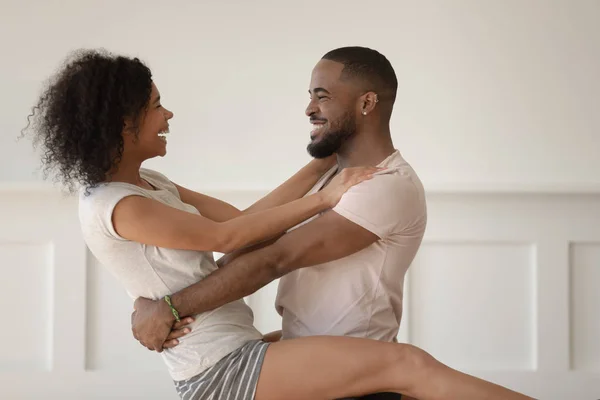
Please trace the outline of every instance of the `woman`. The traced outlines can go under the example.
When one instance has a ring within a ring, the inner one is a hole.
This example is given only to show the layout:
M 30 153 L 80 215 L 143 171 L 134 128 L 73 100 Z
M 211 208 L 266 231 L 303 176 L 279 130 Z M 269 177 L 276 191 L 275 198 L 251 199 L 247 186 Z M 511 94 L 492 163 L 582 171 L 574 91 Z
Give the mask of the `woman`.
M 83 185 L 80 201 L 80 220 L 86 244 L 96 256 L 117 278 L 132 296 L 169 300 L 168 295 L 201 280 L 217 268 L 210 252 L 214 251 L 226 253 L 273 237 L 304 220 L 335 205 L 346 189 L 378 172 L 375 168 L 344 169 L 323 191 L 303 198 L 321 174 L 333 164 L 333 160 L 313 161 L 274 191 L 243 212 L 223 202 L 181 187 L 157 172 L 140 168 L 145 160 L 166 154 L 167 123 L 174 115 L 163 107 L 149 69 L 141 61 L 90 50 L 77 55 L 58 73 L 34 108 L 33 117 L 36 139 L 44 144 L 44 161 L 48 171 L 56 166 L 60 178 L 71 188 L 78 183 Z M 526 397 L 498 386 L 452 370 L 414 346 L 347 337 L 313 337 L 267 343 L 253 326 L 251 310 L 240 300 L 194 317 L 190 332 L 178 346 L 161 353 L 180 396 L 185 399 L 332 399 L 385 391 L 401 393 L 421 399 L 522 399 Z

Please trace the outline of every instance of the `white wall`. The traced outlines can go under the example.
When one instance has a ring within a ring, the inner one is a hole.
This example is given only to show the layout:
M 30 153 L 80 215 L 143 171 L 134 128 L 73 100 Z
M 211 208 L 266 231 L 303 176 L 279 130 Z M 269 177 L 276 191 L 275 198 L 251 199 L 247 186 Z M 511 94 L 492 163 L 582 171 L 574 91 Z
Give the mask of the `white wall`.
M 599 187 L 600 149 L 600 23 L 600 4 L 597 0 L 413 1 L 230 1 L 61 1 L 1 0 L 0 25 L 1 72 L 0 182 L 35 181 L 32 172 L 38 164 L 31 154 L 27 142 L 14 143 L 42 81 L 58 66 L 67 52 L 79 47 L 102 47 L 143 58 L 152 68 L 166 105 L 175 112 L 167 158 L 150 162 L 180 182 L 203 188 L 270 188 L 305 162 L 309 127 L 303 112 L 308 100 L 307 91 L 311 69 L 325 51 L 344 45 L 365 45 L 381 50 L 393 63 L 401 84 L 393 125 L 394 139 L 430 188 L 463 186 L 572 187 Z
M 405 309 L 398 341 L 416 344 L 453 367 L 545 400 L 600 399 L 600 290 L 600 194 L 478 193 L 432 193 L 428 195 L 430 221 L 426 238 L 405 282 Z M 158 355 L 143 348 L 130 335 L 132 302 L 112 276 L 87 252 L 79 233 L 75 200 L 52 191 L 29 189 L 0 191 L 0 256 L 5 277 L 0 282 L 0 309 L 4 311 L 0 342 L 0 398 L 5 399 L 177 399 L 172 384 Z M 273 306 L 277 281 L 245 299 L 254 310 L 256 327 L 265 332 L 281 327 Z M 212 193 L 242 207 L 261 195 L 257 192 L 232 191 Z
M 600 332 L 598 283 L 600 266 L 600 115 L 600 1 L 458 1 L 333 1 L 311 2 L 269 1 L 176 2 L 154 1 L 32 1 L 0 0 L 0 253 L 5 278 L 0 281 L 0 308 L 6 312 L 0 332 L 0 398 L 175 398 L 161 362 L 131 339 L 129 331 L 130 300 L 86 251 L 78 231 L 74 201 L 42 187 L 36 158 L 28 141 L 15 142 L 42 82 L 73 48 L 99 46 L 145 59 L 153 70 L 166 106 L 174 110 L 168 157 L 148 162 L 182 184 L 222 195 L 241 207 L 277 184 L 308 160 L 305 149 L 310 128 L 304 115 L 310 71 L 323 53 L 338 46 L 358 44 L 380 49 L 393 62 L 401 85 L 392 127 L 395 143 L 420 173 L 430 198 L 430 222 L 426 239 L 407 280 L 407 308 L 399 339 L 419 344 L 453 366 L 547 399 L 600 399 Z M 275 329 L 279 322 L 271 306 L 276 282 L 248 298 L 260 329 Z

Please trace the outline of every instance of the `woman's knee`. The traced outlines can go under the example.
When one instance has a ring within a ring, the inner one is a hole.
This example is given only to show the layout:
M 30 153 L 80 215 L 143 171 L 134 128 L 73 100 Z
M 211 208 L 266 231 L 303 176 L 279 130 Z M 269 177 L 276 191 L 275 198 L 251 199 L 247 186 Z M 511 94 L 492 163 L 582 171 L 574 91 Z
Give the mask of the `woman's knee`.
M 395 344 L 394 354 L 395 360 L 395 373 L 402 377 L 403 388 L 407 393 L 413 393 L 415 388 L 421 385 L 430 377 L 432 372 L 441 365 L 435 358 L 425 351 L 413 345 L 407 344 Z
M 437 362 L 431 355 L 422 349 L 410 344 L 403 344 L 395 344 L 395 353 L 396 359 L 399 364 L 419 370 L 425 368 L 433 367 Z

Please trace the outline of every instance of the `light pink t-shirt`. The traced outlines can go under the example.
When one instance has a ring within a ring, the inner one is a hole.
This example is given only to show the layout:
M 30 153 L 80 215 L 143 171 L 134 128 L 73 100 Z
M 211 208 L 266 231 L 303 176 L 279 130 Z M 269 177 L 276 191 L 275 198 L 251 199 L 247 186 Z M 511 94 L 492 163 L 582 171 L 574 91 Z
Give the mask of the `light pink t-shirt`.
M 378 165 L 390 169 L 349 189 L 333 211 L 377 235 L 381 239 L 352 255 L 334 261 L 293 271 L 280 279 L 275 307 L 282 317 L 283 339 L 317 335 L 335 335 L 363 337 L 392 342 L 397 336 L 401 320 L 404 277 L 421 243 L 426 228 L 427 210 L 423 186 L 416 173 L 399 152 L 395 152 Z M 335 166 L 313 187 L 309 194 L 319 190 L 335 171 Z

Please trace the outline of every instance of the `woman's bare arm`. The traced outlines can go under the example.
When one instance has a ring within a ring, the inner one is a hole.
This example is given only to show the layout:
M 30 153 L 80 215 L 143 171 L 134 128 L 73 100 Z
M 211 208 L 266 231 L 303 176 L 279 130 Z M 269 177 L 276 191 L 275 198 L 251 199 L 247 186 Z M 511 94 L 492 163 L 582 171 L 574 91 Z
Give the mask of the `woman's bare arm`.
M 304 196 L 316 183 L 336 162 L 335 158 L 331 158 L 321 160 L 317 159 L 311 161 L 291 177 L 268 194 L 244 210 L 240 210 L 234 206 L 222 200 L 200 193 L 194 191 L 174 183 L 180 195 L 182 201 L 195 207 L 203 216 L 217 222 L 224 222 L 243 215 L 276 207 L 298 199 Z

